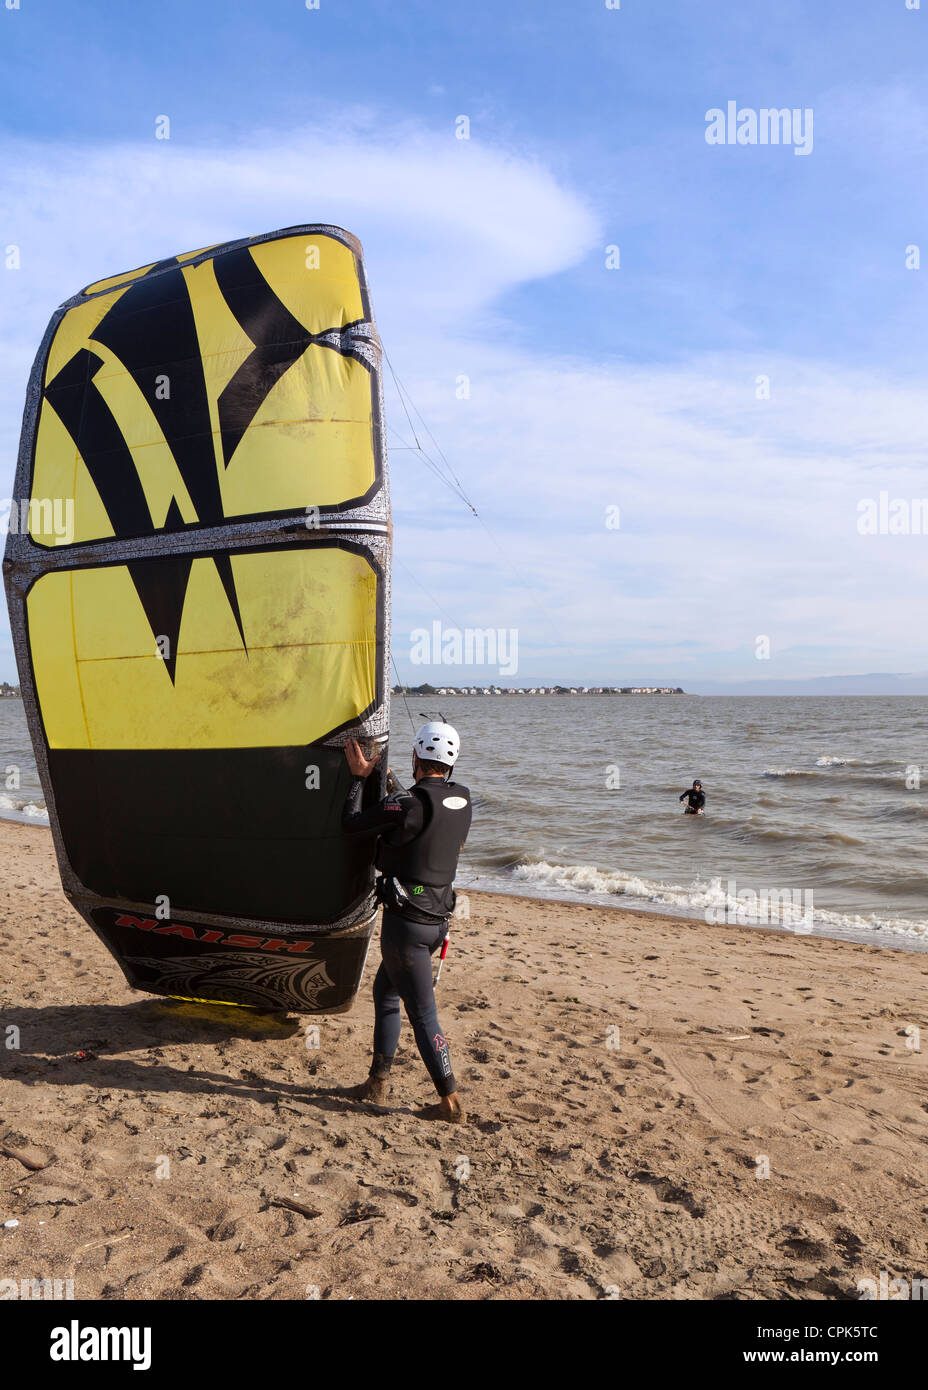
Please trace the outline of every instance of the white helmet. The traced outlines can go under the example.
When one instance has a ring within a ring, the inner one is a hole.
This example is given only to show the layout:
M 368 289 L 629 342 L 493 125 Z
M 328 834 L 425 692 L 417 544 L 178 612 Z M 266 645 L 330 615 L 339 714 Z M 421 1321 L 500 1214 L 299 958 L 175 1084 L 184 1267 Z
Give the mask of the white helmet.
M 456 730 L 450 725 L 441 721 L 431 720 L 421 726 L 414 739 L 414 750 L 420 759 L 435 761 L 452 768 L 460 753 L 460 739 Z

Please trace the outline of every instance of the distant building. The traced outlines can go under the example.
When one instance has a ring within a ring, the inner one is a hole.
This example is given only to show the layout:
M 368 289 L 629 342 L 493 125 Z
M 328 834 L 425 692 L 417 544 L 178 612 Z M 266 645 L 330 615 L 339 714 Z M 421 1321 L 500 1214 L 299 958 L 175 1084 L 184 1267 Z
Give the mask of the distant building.
M 630 687 L 566 687 L 562 686 L 540 687 L 512 687 L 504 689 L 499 687 L 444 687 L 436 688 L 428 684 L 411 687 L 399 685 L 392 687 L 393 695 L 480 696 L 498 696 L 535 695 L 539 696 L 568 695 L 665 695 L 686 694 L 682 687 L 656 686 Z M 0 696 L 20 696 L 19 688 L 4 682 L 0 684 Z

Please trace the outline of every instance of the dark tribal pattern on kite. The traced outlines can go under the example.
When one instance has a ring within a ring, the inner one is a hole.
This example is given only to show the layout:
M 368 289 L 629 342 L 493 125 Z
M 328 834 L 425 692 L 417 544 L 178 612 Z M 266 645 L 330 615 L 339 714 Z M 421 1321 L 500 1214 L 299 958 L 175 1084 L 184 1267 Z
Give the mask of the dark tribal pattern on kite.
M 90 286 L 56 311 L 38 354 L 28 392 L 16 485 L 29 525 L 9 535 L 4 568 L 21 683 L 66 892 L 138 988 L 172 994 L 186 956 L 200 996 L 314 1011 L 348 1008 L 359 983 L 374 908 L 371 850 L 340 835 L 340 813 L 348 778 L 341 750 L 347 737 L 387 739 L 390 541 L 379 348 L 358 241 L 337 227 L 308 225 L 173 257 Z M 162 924 L 182 917 L 192 935 L 171 938 L 175 960 L 159 976 L 146 940 L 124 926 L 127 913 Z M 258 973 L 229 961 L 257 932 L 310 952 L 299 971 L 271 952 Z

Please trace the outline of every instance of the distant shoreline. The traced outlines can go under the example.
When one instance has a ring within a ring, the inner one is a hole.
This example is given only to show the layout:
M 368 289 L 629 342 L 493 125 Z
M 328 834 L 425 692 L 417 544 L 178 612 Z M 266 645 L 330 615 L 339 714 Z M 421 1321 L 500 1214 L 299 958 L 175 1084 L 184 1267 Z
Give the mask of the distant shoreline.
M 431 695 L 452 696 L 456 695 L 473 696 L 482 695 L 495 696 L 518 695 L 542 696 L 563 695 L 594 695 L 598 696 L 627 695 L 684 695 L 688 693 L 679 687 L 576 687 L 548 686 L 502 688 L 498 687 L 435 687 L 428 684 L 416 687 L 393 686 L 391 694 L 396 695 Z

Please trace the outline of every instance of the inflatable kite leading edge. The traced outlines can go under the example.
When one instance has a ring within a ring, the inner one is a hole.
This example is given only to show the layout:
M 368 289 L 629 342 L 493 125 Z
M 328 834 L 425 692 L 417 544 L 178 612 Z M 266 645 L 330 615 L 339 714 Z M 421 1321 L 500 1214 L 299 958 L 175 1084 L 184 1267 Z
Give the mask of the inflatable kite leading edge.
M 23 524 L 8 535 L 4 571 L 22 692 L 66 894 L 116 958 L 133 988 L 156 993 L 307 1012 L 336 1012 L 350 1007 L 360 981 L 374 920 L 372 845 L 342 834 L 340 824 L 349 778 L 342 747 L 348 737 L 387 742 L 390 532 L 378 338 L 369 303 L 360 243 L 337 226 L 306 225 L 184 254 L 91 285 L 54 313 L 30 378 L 15 487 Z M 369 779 L 366 797 L 383 796 L 383 771 Z

